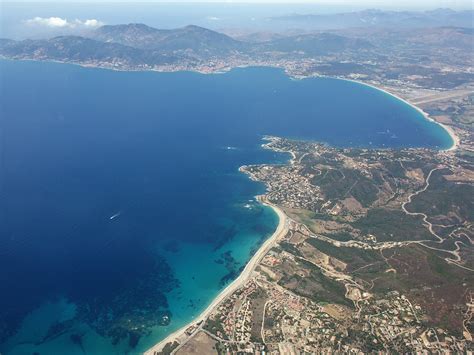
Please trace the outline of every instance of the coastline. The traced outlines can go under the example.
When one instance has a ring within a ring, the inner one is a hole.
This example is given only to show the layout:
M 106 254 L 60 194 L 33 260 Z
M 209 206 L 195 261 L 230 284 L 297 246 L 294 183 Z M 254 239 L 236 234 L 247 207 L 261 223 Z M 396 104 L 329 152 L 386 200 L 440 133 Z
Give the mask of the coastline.
M 453 142 L 450 148 L 445 149 L 441 149 L 441 151 L 449 152 L 450 151 L 454 151 L 459 148 L 460 143 L 460 139 L 458 135 L 454 131 L 451 127 L 443 123 L 437 121 L 430 117 L 429 114 L 419 107 L 405 99 L 396 94 L 389 91 L 381 87 L 375 86 L 375 85 L 360 81 L 351 79 L 337 78 L 338 79 L 353 82 L 358 84 L 367 86 L 372 88 L 383 92 L 401 101 L 410 106 L 422 114 L 425 119 L 438 125 L 442 127 L 448 134 L 451 138 Z
M 265 254 L 269 251 L 276 241 L 286 231 L 287 217 L 280 208 L 266 201 L 265 195 L 259 195 L 256 199 L 264 205 L 272 208 L 279 218 L 279 223 L 274 233 L 266 240 L 249 261 L 240 275 L 218 294 L 207 308 L 197 317 L 181 328 L 172 333 L 145 352 L 144 355 L 153 355 L 157 352 L 162 351 L 165 345 L 171 343 L 178 341 L 180 346 L 184 344 L 197 333 L 204 322 L 223 301 L 246 282 L 250 277 L 253 271 Z M 327 76 L 329 78 L 343 80 L 370 87 L 383 92 L 403 102 L 422 114 L 424 118 L 442 127 L 452 139 L 452 144 L 449 148 L 441 149 L 439 151 L 449 152 L 454 151 L 459 148 L 460 143 L 460 139 L 451 127 L 435 120 L 419 107 L 398 95 L 378 86 L 357 80 Z M 197 72 L 204 75 L 215 74 L 224 74 L 235 68 L 246 67 L 249 66 L 237 66 L 224 71 L 218 71 L 210 73 Z M 314 77 L 295 77 L 283 70 L 290 79 L 299 80 Z M 185 332 L 192 327 L 194 327 L 191 335 Z M 291 163 L 296 158 L 293 153 L 289 162 Z M 282 68 L 270 66 L 273 68 L 282 69 Z
M 285 219 L 284 226 L 286 223 L 286 217 L 281 210 L 277 207 L 270 204 L 266 203 L 264 197 L 259 197 L 258 201 L 264 205 L 271 207 L 275 212 L 279 218 L 278 226 L 275 231 L 260 247 L 248 262 L 243 270 L 238 277 L 217 294 L 215 298 L 211 302 L 202 313 L 181 328 L 172 333 L 150 349 L 145 352 L 145 354 L 153 354 L 153 352 L 159 350 L 154 347 L 162 346 L 179 338 L 185 335 L 187 329 L 195 325 L 199 326 L 200 322 L 204 321 L 223 301 L 240 287 L 250 278 L 253 271 L 261 259 L 272 246 L 274 242 L 278 239 L 278 232 L 282 224 L 282 220 Z M 338 78 L 342 80 L 352 81 L 359 84 L 368 86 L 381 91 L 398 99 L 411 106 L 419 112 L 428 120 L 436 123 L 443 127 L 450 135 L 453 141 L 453 145 L 444 151 L 455 150 L 460 142 L 458 138 L 450 127 L 438 122 L 431 118 L 428 114 L 418 107 L 404 99 L 386 90 L 370 84 L 354 80 Z M 264 249 L 270 239 L 274 241 L 265 251 Z M 279 212 L 283 213 L 283 219 L 280 215 Z M 248 269 L 249 265 L 253 263 L 253 266 Z M 212 74 L 219 74 L 217 71 Z M 293 153 L 292 158 L 296 159 Z
M 453 129 L 453 128 L 430 117 L 429 114 L 419 107 L 407 100 L 401 97 L 397 94 L 391 92 L 384 88 L 369 83 L 354 79 L 342 78 L 335 76 L 319 75 L 303 76 L 293 75 L 283 67 L 275 65 L 242 64 L 218 69 L 211 71 L 206 71 L 186 69 L 174 70 L 159 70 L 151 68 L 139 68 L 137 69 L 103 66 L 86 63 L 81 63 L 53 60 L 43 60 L 23 58 L 21 59 L 14 59 L 0 56 L 0 60 L 18 61 L 49 62 L 61 64 L 65 64 L 76 65 L 84 68 L 95 69 L 109 70 L 121 72 L 156 72 L 160 73 L 181 72 L 195 72 L 203 75 L 216 74 L 225 74 L 237 68 L 260 67 L 266 67 L 280 69 L 292 80 L 300 80 L 312 78 L 322 77 L 347 81 L 362 85 L 364 85 L 383 92 L 397 99 L 402 101 L 422 114 L 425 119 L 438 125 L 446 131 L 453 141 L 451 147 L 443 149 L 439 151 L 449 152 L 457 150 L 460 144 L 460 139 Z
M 256 197 L 260 203 L 271 208 L 277 215 L 279 220 L 277 228 L 274 232 L 261 246 L 248 262 L 239 276 L 217 295 L 211 303 L 201 314 L 186 325 L 172 333 L 151 348 L 144 352 L 144 355 L 152 355 L 162 350 L 166 344 L 178 341 L 182 336 L 187 337 L 186 331 L 191 327 L 196 326 L 192 334 L 195 334 L 199 328 L 218 306 L 229 296 L 244 284 L 250 277 L 254 270 L 261 260 L 274 245 L 276 241 L 286 234 L 287 230 L 287 217 L 280 208 L 268 202 L 263 194 Z M 189 338 L 184 338 L 180 344 L 184 344 Z

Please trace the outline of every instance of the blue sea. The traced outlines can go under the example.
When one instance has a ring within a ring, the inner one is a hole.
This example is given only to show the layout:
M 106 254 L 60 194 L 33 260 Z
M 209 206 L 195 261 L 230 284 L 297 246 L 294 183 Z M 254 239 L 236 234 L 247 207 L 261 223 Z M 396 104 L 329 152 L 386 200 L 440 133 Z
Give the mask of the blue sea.
M 0 61 L 0 354 L 133 354 L 141 352 L 197 316 L 228 283 L 235 278 L 258 247 L 275 230 L 278 220 L 272 210 L 258 204 L 254 198 L 266 189 L 237 170 L 242 164 L 283 163 L 289 156 L 261 149 L 263 134 L 319 141 L 338 146 L 448 148 L 453 142 L 440 126 L 428 121 L 416 110 L 386 93 L 352 82 L 326 78 L 292 80 L 280 70 L 271 68 L 235 69 L 225 74 L 119 72 L 53 63 Z

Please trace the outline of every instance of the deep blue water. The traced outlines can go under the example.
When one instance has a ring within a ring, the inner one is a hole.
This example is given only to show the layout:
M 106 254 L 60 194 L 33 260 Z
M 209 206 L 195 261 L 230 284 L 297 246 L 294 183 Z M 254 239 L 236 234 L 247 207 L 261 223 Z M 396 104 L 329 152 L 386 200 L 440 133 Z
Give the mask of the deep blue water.
M 444 130 L 404 103 L 378 90 L 350 82 L 325 78 L 292 81 L 280 70 L 268 68 L 237 69 L 225 74 L 117 72 L 50 63 L 0 61 L 0 164 L 0 352 L 7 354 L 39 353 L 44 354 L 120 353 L 141 351 L 196 316 L 229 281 L 235 278 L 254 250 L 276 227 L 277 219 L 272 211 L 257 204 L 253 196 L 264 192 L 264 188 L 237 171 L 242 164 L 280 162 L 287 157 L 260 149 L 262 135 L 268 134 L 322 141 L 338 146 L 411 147 L 447 148 L 452 142 Z

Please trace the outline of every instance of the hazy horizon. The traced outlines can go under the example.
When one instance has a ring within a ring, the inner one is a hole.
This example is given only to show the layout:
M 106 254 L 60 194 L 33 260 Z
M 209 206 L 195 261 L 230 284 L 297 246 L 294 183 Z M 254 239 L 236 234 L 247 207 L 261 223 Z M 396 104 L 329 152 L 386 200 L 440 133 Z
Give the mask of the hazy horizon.
M 233 29 L 260 31 L 283 31 L 295 28 L 295 25 L 272 22 L 270 18 L 296 14 L 329 14 L 361 11 L 367 9 L 375 9 L 395 11 L 423 11 L 446 7 L 456 10 L 464 10 L 469 2 L 465 1 L 427 0 L 415 2 L 403 0 L 395 5 L 388 0 L 347 1 L 337 0 L 329 4 L 326 0 L 308 0 L 290 4 L 284 1 L 271 0 L 261 0 L 250 2 L 229 1 L 225 2 L 209 0 L 204 2 L 191 0 L 171 2 L 145 0 L 138 4 L 126 1 L 104 0 L 92 3 L 86 0 L 68 0 L 61 2 L 26 1 L 17 0 L 2 3 L 0 37 L 16 39 L 33 38 L 43 38 L 58 35 L 69 34 L 92 29 L 105 24 L 142 23 L 158 28 L 177 28 L 192 24 L 219 31 Z
M 286 0 L 257 0 L 237 1 L 229 0 L 225 1 L 219 0 L 183 0 L 167 1 L 141 0 L 138 2 L 133 2 L 129 0 L 101 0 L 97 1 L 83 0 L 44 1 L 42 0 L 10 0 L 2 2 L 5 4 L 12 3 L 59 3 L 63 4 L 86 3 L 94 4 L 101 3 L 146 3 L 169 4 L 184 4 L 188 3 L 199 4 L 243 4 L 247 5 L 258 4 L 264 4 L 268 5 L 277 4 L 296 5 L 300 4 L 319 5 L 342 5 L 347 6 L 349 1 L 339 0 L 332 1 L 322 0 L 300 0 L 293 2 Z M 473 9 L 472 1 L 466 0 L 419 0 L 415 2 L 408 0 L 400 0 L 395 3 L 390 0 L 364 0 L 360 1 L 351 1 L 349 5 L 361 7 L 368 6 L 378 8 L 423 8 L 430 9 L 442 7 L 447 8 L 458 9 L 462 8 L 469 9 Z
M 133 2 L 129 0 L 101 0 L 97 1 L 85 0 L 72 0 L 54 1 L 32 0 L 10 0 L 2 2 L 5 4 L 28 4 L 30 3 L 59 4 L 63 5 L 68 4 L 82 4 L 121 3 L 138 4 L 142 3 L 153 4 L 166 4 L 170 5 L 181 4 L 191 4 L 196 5 L 201 4 L 205 5 L 210 4 L 217 4 L 224 5 L 228 4 L 241 5 L 287 5 L 291 6 L 306 5 L 318 5 L 328 7 L 345 7 L 374 8 L 400 10 L 412 9 L 425 10 L 429 10 L 439 8 L 449 8 L 455 10 L 466 10 L 473 9 L 472 1 L 468 0 L 419 0 L 415 2 L 410 0 L 400 0 L 395 3 L 390 0 L 373 0 L 359 1 L 337 0 L 332 1 L 322 0 L 300 0 L 293 2 L 286 0 L 255 0 L 239 1 L 229 0 L 225 1 L 219 0 L 179 0 L 173 1 L 141 0 L 138 2 Z

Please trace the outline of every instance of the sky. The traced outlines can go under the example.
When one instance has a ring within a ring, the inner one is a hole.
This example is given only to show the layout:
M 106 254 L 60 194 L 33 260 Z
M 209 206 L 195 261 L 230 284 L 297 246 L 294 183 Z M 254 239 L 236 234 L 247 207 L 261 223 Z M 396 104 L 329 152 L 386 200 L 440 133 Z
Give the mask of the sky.
M 146 0 L 140 0 L 138 2 L 174 3 L 248 3 L 262 4 L 281 3 L 294 4 L 296 3 L 334 5 L 352 5 L 378 7 L 412 7 L 423 8 L 421 7 L 432 8 L 443 7 L 472 9 L 474 6 L 474 0 L 387 0 L 303 0 L 298 0 L 294 1 L 284 0 L 180 0 L 168 1 Z M 101 2 L 134 2 L 129 0 L 98 0 L 94 1 L 88 0 L 57 0 L 48 2 L 65 3 L 92 2 L 96 3 Z M 46 2 L 43 0 L 7 0 L 4 2 Z
M 292 2 L 285 0 L 180 0 L 171 1 L 139 0 L 134 2 L 127 0 L 0 0 L 0 37 L 17 39 L 32 38 L 44 38 L 56 35 L 77 34 L 81 31 L 89 31 L 105 24 L 132 23 L 142 23 L 159 28 L 175 28 L 193 24 L 220 31 L 231 28 L 251 28 L 261 30 L 275 29 L 276 24 L 267 22 L 267 18 L 295 14 L 317 14 L 359 11 L 367 8 L 389 10 L 432 10 L 437 8 L 472 9 L 474 0 L 296 0 Z

